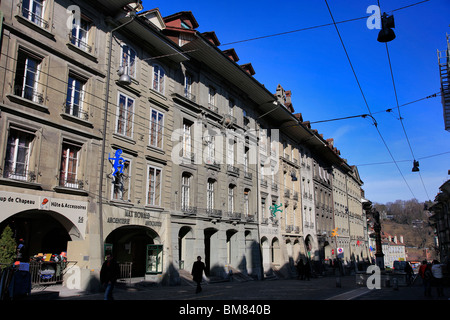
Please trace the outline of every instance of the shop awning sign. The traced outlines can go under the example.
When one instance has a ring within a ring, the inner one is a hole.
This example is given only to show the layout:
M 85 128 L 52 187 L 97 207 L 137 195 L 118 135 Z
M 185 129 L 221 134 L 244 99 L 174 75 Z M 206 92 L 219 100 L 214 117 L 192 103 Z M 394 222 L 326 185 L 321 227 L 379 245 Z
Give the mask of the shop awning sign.
M 86 228 L 88 203 L 84 201 L 78 201 L 69 199 L 48 197 L 35 195 L 14 193 L 10 192 L 0 192 L 0 211 L 2 214 L 0 217 L 0 221 L 1 221 L 21 212 L 30 210 L 49 211 L 54 211 L 64 216 L 72 222 L 78 229 L 84 239 Z

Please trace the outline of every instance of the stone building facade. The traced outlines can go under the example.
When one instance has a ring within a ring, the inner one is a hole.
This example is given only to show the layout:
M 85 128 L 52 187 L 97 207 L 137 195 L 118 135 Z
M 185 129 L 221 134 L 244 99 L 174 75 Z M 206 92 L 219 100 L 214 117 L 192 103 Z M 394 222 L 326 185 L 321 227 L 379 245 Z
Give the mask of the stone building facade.
M 43 252 L 67 252 L 67 257 L 76 267 L 79 287 L 94 289 L 105 254 L 112 253 L 129 276 L 171 284 L 179 283 L 181 277 L 188 277 L 194 261 L 200 255 L 206 264 L 208 276 L 226 278 L 230 271 L 259 279 L 275 272 L 283 276 L 293 276 L 298 259 L 320 261 L 334 258 L 332 230 L 348 227 L 343 233 L 346 251 L 353 252 L 355 241 L 362 241 L 364 222 L 361 205 L 361 182 L 354 167 L 348 166 L 330 140 L 326 140 L 294 111 L 291 94 L 280 85 L 273 92 L 257 81 L 251 63 L 241 64 L 235 49 L 222 50 L 216 33 L 198 31 L 199 25 L 192 13 L 186 10 L 163 18 L 158 9 L 144 10 L 139 2 L 124 0 L 71 1 L 59 0 L 1 1 L 4 17 L 0 63 L 0 76 L 3 80 L 0 126 L 0 197 L 1 201 L 0 230 L 10 224 L 17 238 L 24 238 L 28 257 Z

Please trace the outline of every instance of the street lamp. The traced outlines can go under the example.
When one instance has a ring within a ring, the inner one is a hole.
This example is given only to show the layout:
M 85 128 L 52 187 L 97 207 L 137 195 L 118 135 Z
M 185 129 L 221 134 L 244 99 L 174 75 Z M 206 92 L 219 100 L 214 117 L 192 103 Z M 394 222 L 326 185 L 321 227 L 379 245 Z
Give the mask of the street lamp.
M 118 74 L 120 77 L 118 81 L 118 84 L 123 85 L 130 85 L 131 83 L 131 79 L 128 73 L 128 67 L 126 66 L 124 67 L 120 67 L 118 71 Z
M 395 24 L 393 15 L 389 16 L 384 12 L 382 18 L 381 16 L 382 28 L 378 35 L 377 41 L 382 42 L 389 42 L 395 39 L 396 37 L 395 33 L 394 32 L 391 28 L 395 28 Z
M 419 170 L 419 162 L 415 160 L 413 160 L 413 165 L 412 172 L 418 172 Z

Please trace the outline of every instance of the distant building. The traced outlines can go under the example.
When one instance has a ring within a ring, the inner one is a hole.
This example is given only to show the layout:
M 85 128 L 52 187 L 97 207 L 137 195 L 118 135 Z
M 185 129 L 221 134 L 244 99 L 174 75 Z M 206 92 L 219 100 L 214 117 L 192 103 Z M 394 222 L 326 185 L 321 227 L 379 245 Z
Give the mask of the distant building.
M 384 255 L 384 261 L 385 267 L 392 268 L 394 261 L 407 261 L 406 248 L 404 241 L 403 236 L 391 235 L 382 231 L 382 248 Z
M 440 192 L 436 196 L 433 205 L 429 209 L 433 214 L 429 219 L 431 225 L 435 228 L 435 232 L 437 237 L 437 244 L 439 256 L 440 260 L 444 260 L 449 258 L 450 242 L 450 220 L 449 216 L 450 196 L 450 180 L 448 180 L 439 188 Z

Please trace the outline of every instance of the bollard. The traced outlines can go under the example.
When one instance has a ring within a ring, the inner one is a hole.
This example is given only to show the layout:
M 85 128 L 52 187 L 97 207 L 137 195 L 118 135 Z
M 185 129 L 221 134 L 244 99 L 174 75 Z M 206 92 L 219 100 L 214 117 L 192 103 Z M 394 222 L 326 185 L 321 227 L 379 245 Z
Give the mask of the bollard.
M 390 278 L 388 274 L 385 280 L 385 287 L 390 287 L 391 285 Z
M 396 291 L 398 291 L 399 287 L 398 284 L 398 280 L 395 276 L 393 279 L 393 289 Z
M 341 278 L 342 277 L 338 276 L 336 278 L 336 287 L 339 288 L 341 287 Z

